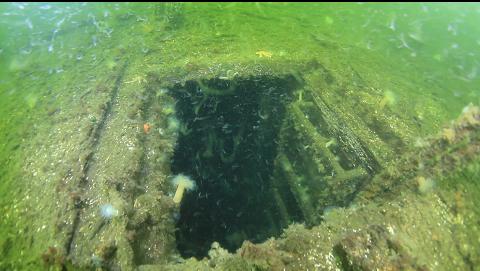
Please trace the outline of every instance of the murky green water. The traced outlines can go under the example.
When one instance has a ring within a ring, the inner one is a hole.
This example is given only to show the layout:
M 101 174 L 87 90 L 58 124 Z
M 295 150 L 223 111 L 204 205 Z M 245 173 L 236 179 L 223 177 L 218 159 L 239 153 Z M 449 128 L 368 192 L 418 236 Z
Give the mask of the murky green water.
M 376 255 L 370 254 L 371 262 L 358 263 L 352 255 L 363 237 L 350 237 L 349 232 L 362 229 L 388 243 L 387 249 L 378 243 L 378 255 L 392 250 L 382 266 L 434 270 L 476 270 L 480 262 L 478 212 L 474 200 L 480 193 L 478 185 L 478 116 L 469 104 L 480 104 L 480 4 L 281 3 L 140 3 L 1 3 L 0 15 L 0 270 L 14 270 L 102 268 L 116 270 L 166 270 L 194 270 L 198 268 L 276 270 L 374 268 Z M 196 183 L 195 191 L 186 191 L 181 205 L 171 201 L 178 187 L 170 181 L 177 174 L 188 174 Z M 261 244 L 271 237 L 278 238 L 266 250 L 243 242 Z M 448 124 L 463 112 L 471 113 L 449 129 Z M 434 241 L 423 246 L 416 244 L 427 237 Z M 415 221 L 426 221 L 415 234 Z M 232 254 L 217 247 L 210 249 L 215 241 Z M 382 231 L 372 230 L 372 224 L 386 228 Z M 431 251 L 432 259 L 420 251 Z M 268 257 L 283 258 L 279 263 Z M 403 226 L 410 220 L 413 228 Z

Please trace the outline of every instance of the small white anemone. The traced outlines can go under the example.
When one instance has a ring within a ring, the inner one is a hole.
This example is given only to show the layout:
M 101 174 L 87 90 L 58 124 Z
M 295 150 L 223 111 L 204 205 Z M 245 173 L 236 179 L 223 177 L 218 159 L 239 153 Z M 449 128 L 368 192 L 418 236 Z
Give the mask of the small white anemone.
M 185 190 L 192 191 L 190 190 L 195 190 L 196 186 L 195 181 L 189 177 L 182 174 L 179 174 L 172 179 L 172 183 L 176 186 L 177 186 L 176 192 L 174 196 L 173 200 L 177 205 L 181 202 Z
M 100 212 L 101 216 L 105 219 L 111 219 L 119 214 L 118 210 L 112 205 L 113 204 L 108 203 L 100 206 Z
M 179 129 L 181 124 L 179 120 L 175 117 L 173 116 L 168 118 L 168 130 L 171 132 L 177 132 Z
M 395 93 L 389 90 L 388 90 L 384 92 L 383 97 L 380 102 L 380 109 L 384 109 L 386 105 L 387 106 L 392 106 L 395 104 L 396 104 L 397 99 Z
M 430 178 L 426 178 L 422 176 L 420 176 L 416 178 L 416 179 L 418 191 L 423 194 L 425 194 L 433 190 L 435 186 L 435 181 Z

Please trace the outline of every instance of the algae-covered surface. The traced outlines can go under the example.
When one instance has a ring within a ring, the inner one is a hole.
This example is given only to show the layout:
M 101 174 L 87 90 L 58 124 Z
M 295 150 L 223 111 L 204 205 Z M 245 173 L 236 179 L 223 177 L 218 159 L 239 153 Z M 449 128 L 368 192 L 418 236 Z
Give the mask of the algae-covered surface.
M 480 45 L 480 4 L 378 3 L 0 3 L 0 270 L 478 270 L 480 265 L 480 123 Z

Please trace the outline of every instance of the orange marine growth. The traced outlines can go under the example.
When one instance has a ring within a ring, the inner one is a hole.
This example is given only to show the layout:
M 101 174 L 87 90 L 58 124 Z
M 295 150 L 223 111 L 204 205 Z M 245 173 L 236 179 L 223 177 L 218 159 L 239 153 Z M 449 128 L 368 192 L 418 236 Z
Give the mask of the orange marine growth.
M 148 123 L 146 123 L 143 125 L 143 129 L 146 135 L 148 133 L 151 127 L 152 126 Z

